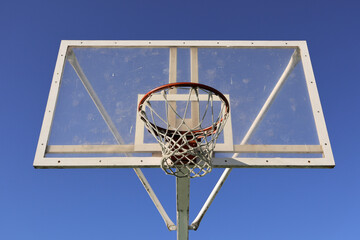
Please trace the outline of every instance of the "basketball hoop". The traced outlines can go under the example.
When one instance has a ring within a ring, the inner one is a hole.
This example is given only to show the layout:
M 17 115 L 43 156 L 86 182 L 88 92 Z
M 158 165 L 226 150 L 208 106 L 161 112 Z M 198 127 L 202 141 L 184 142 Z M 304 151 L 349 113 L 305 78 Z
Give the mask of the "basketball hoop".
M 155 138 L 161 147 L 162 154 L 161 167 L 167 174 L 179 177 L 187 177 L 191 178 L 204 176 L 212 170 L 212 157 L 216 142 L 225 125 L 230 110 L 228 101 L 224 95 L 216 89 L 202 84 L 189 82 L 181 82 L 164 85 L 156 88 L 147 93 L 139 102 L 138 111 L 140 117 L 148 130 Z M 176 104 L 184 103 L 182 108 Z M 187 117 L 190 113 L 195 116 Z M 157 106 L 160 102 L 162 107 Z

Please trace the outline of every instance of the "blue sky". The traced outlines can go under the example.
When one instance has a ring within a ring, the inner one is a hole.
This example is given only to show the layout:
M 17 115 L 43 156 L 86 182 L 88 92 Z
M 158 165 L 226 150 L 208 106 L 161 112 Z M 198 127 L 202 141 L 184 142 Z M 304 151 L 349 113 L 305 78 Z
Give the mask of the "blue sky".
M 357 1 L 145 1 L 5 1 L 0 4 L 1 50 L 0 58 L 1 86 L 0 104 L 2 111 L 0 129 L 1 162 L 0 169 L 0 239 L 176 239 L 176 232 L 169 232 L 133 171 L 128 169 L 34 170 L 32 165 L 59 45 L 61 40 L 128 40 L 306 40 L 308 45 L 335 159 L 337 166 L 333 169 L 237 169 L 233 171 L 196 232 L 190 232 L 191 239 L 359 239 L 360 205 L 358 146 L 360 103 L 359 87 L 360 51 L 359 39 L 360 5 Z M 163 178 L 158 176 L 161 172 L 144 170 L 171 218 L 175 221 L 175 185 L 169 188 L 162 184 Z M 190 219 L 194 218 L 221 172 L 215 171 L 207 179 L 194 183 L 194 189 L 202 189 L 191 192 Z

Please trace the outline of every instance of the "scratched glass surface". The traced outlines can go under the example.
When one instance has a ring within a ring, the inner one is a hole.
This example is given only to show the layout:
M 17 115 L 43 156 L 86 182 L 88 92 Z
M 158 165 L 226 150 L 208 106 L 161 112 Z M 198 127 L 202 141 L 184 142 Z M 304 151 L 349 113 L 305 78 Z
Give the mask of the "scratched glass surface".
M 139 94 L 144 94 L 158 86 L 169 83 L 169 48 L 88 48 L 84 47 L 72 49 L 82 70 L 122 139 L 116 139 L 100 111 L 89 92 L 71 64 L 66 60 L 62 75 L 60 89 L 48 145 L 107 145 L 122 144 L 129 145 L 134 144 L 138 102 Z M 242 140 L 287 66 L 295 50 L 294 48 L 198 48 L 198 76 L 199 82 L 210 86 L 229 96 L 231 109 L 232 131 L 234 144 L 240 144 Z M 300 60 L 292 70 L 265 114 L 246 144 L 307 145 L 319 145 L 302 64 Z M 191 81 L 190 48 L 179 48 L 177 58 L 177 81 Z M 145 129 L 144 134 L 144 143 L 156 143 L 153 138 Z M 269 154 L 241 154 L 250 157 L 269 157 Z M 178 102 L 179 111 L 187 105 L 183 102 Z M 232 157 L 232 153 L 215 155 L 223 157 Z M 307 157 L 318 157 L 320 154 L 305 154 Z M 163 102 L 159 101 L 157 105 L 161 108 L 165 109 Z M 298 158 L 304 154 L 287 154 Z M 150 156 L 142 153 L 133 156 Z M 200 108 L 204 108 L 204 102 L 200 102 Z M 279 153 L 271 156 L 284 156 Z M 218 142 L 223 142 L 221 135 Z M 189 111 L 187 117 L 192 117 Z

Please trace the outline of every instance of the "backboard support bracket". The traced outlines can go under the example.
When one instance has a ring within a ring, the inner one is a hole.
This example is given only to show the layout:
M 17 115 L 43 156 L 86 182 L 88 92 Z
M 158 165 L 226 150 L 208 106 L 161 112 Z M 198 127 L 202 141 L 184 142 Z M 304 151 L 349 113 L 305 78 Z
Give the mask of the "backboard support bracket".
M 74 69 L 90 96 L 97 108 L 119 145 L 124 145 L 124 140 L 123 140 L 111 118 L 102 104 L 100 100 L 86 76 L 77 60 L 77 59 L 74 53 L 71 49 L 68 49 L 68 60 Z M 175 224 L 171 220 L 165 210 L 161 204 L 152 188 L 140 168 L 134 168 L 135 172 L 145 189 L 148 193 L 151 199 L 162 217 L 165 223 L 169 230 L 175 230 Z M 126 156 L 131 156 L 131 153 L 125 153 Z

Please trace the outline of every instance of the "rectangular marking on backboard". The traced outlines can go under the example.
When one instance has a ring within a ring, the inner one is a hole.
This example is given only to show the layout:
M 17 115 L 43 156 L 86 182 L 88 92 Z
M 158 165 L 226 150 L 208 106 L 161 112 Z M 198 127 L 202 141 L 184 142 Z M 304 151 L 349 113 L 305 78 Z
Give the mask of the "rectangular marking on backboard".
M 151 152 L 160 150 L 159 144 L 148 143 L 144 143 L 144 131 L 145 127 L 144 123 L 140 118 L 137 113 L 136 124 L 136 129 L 134 145 L 134 152 Z M 224 137 L 224 143 L 217 143 L 215 147 L 214 151 L 228 152 L 232 152 L 234 148 L 233 145 L 232 124 L 231 119 L 231 113 L 230 113 L 222 133 Z M 188 94 L 167 94 L 167 100 L 178 101 L 186 101 L 190 98 Z M 163 96 L 158 94 L 158 95 L 154 94 L 151 99 L 154 101 L 164 101 Z M 208 95 L 204 94 L 200 94 L 202 95 L 198 95 L 199 101 L 208 101 Z M 138 104 L 145 94 L 138 94 Z M 220 101 L 219 97 L 213 94 L 213 101 Z M 197 97 L 191 96 L 189 101 L 197 101 Z M 230 103 L 230 98 L 229 94 L 224 94 L 224 95 Z

